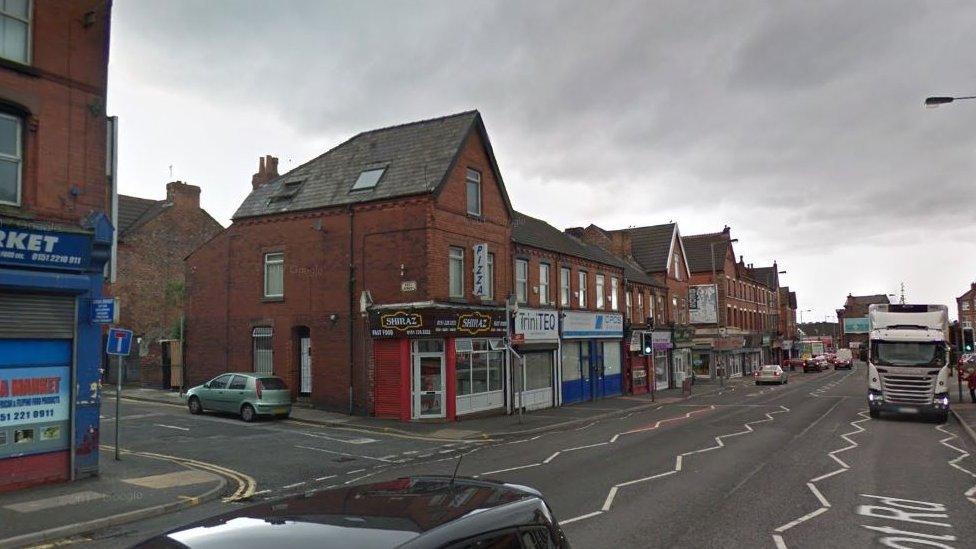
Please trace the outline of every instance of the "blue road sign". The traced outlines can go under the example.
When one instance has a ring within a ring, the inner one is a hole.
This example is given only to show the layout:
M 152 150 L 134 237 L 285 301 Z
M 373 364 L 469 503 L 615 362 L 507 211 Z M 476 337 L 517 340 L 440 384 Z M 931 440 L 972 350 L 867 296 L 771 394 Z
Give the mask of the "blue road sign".
M 91 309 L 91 314 L 90 318 L 92 323 L 99 324 L 110 324 L 118 321 L 118 308 L 116 299 L 112 298 L 106 298 L 104 299 L 96 299 L 92 300 Z
M 109 331 L 106 346 L 106 353 L 110 355 L 119 355 L 124 356 L 129 354 L 131 346 L 133 331 L 117 328 L 111 328 Z

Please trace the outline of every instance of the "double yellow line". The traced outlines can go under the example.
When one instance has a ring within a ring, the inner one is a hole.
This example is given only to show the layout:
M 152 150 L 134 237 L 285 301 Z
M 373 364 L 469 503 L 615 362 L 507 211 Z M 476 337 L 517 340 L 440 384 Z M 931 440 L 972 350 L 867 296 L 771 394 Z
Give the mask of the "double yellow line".
M 223 498 L 224 502 L 244 501 L 252 497 L 256 491 L 257 483 L 253 477 L 235 470 L 213 464 L 192 459 L 150 452 L 137 451 L 120 448 L 120 453 L 168 461 L 188 467 L 213 473 L 228 478 L 237 483 L 237 488 L 234 493 L 227 497 Z M 100 449 L 114 452 L 115 446 L 101 443 Z

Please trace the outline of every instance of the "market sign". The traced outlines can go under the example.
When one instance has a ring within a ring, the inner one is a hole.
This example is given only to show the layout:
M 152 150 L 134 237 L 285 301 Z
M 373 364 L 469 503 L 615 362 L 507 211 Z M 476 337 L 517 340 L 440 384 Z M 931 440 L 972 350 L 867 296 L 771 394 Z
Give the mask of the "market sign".
M 844 318 L 844 333 L 854 334 L 855 333 L 867 333 L 870 331 L 869 326 L 869 319 L 866 317 L 856 317 L 852 318 Z
M 554 310 L 548 310 L 520 308 L 514 315 L 513 333 L 516 337 L 515 341 L 527 342 L 532 341 L 555 341 L 559 339 L 559 333 L 558 312 Z
M 0 429 L 4 428 L 41 422 L 56 422 L 69 420 L 70 388 L 70 367 L 46 367 L 26 368 L 0 368 Z
M 714 284 L 707 285 L 693 285 L 688 287 L 690 321 L 694 324 L 713 324 L 717 322 L 717 290 Z
M 651 332 L 652 350 L 667 350 L 673 348 L 671 331 L 667 330 L 656 330 Z
M 369 314 L 370 334 L 373 338 L 425 337 L 503 337 L 507 326 L 503 310 L 471 310 L 440 308 L 419 309 L 405 308 L 399 309 L 371 310 Z
M 92 240 L 89 235 L 0 225 L 0 264 L 8 264 L 20 266 L 82 270 L 90 264 Z
M 565 311 L 562 323 L 562 334 L 564 338 L 623 338 L 623 316 L 619 313 L 600 313 Z

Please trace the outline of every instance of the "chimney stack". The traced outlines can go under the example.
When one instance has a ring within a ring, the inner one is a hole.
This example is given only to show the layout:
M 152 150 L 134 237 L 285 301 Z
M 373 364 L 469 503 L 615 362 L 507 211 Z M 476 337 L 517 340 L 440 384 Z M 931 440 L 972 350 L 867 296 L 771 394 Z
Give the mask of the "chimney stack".
M 267 155 L 259 158 L 259 167 L 257 172 L 252 177 L 252 189 L 256 189 L 273 179 L 279 176 L 277 168 L 278 162 L 278 158 L 270 155 Z
M 172 204 L 176 209 L 188 209 L 192 210 L 200 208 L 200 194 L 201 190 L 199 186 L 192 185 L 179 181 L 168 182 L 166 188 L 167 194 L 166 201 Z

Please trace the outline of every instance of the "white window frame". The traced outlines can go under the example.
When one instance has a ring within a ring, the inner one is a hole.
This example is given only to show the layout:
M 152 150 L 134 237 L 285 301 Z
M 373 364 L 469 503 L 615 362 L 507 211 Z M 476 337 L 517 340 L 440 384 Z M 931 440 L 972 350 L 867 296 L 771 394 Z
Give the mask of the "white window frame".
M 637 294 L 637 310 L 638 312 L 637 317 L 642 323 L 646 317 L 644 315 L 644 308 L 643 293 L 638 291 Z
M 483 208 L 482 178 L 479 171 L 472 168 L 467 168 L 466 175 L 466 210 L 469 215 L 482 216 Z M 477 192 L 476 196 L 477 208 L 476 212 L 471 210 L 471 191 L 473 186 Z
M 465 294 L 464 273 L 464 248 L 453 246 L 449 246 L 449 260 L 448 264 L 449 268 L 449 297 L 454 298 L 463 298 Z M 457 281 L 457 286 L 459 291 L 455 293 L 455 278 Z
M 546 305 L 550 304 L 549 293 L 550 284 L 551 268 L 548 263 L 540 263 L 539 270 L 539 301 L 540 305 Z
M 586 308 L 587 278 L 587 271 L 578 271 L 578 280 L 579 284 L 578 293 L 578 304 L 580 308 Z
M 0 113 L 0 117 L 14 121 L 16 125 L 16 156 L 9 155 L 0 153 L 0 159 L 6 161 L 15 162 L 17 166 L 16 197 L 15 201 L 6 201 L 0 200 L 0 204 L 20 206 L 22 201 L 23 173 L 23 144 L 22 140 L 23 136 L 23 119 L 17 116 L 5 113 Z
M 560 267 L 560 306 L 567 307 L 571 306 L 572 297 L 571 286 L 571 269 L 567 267 Z
M 0 25 L 2 22 L 3 18 L 8 18 L 25 23 L 27 29 L 25 38 L 26 42 L 25 47 L 25 53 L 26 59 L 22 61 L 5 57 L 0 54 L 0 58 L 7 60 L 11 62 L 29 66 L 32 64 L 32 28 L 33 0 L 26 0 L 27 17 L 25 18 L 4 12 L 0 9 Z
M 619 280 L 615 277 L 611 277 L 611 283 L 610 306 L 612 311 L 617 311 L 619 308 L 618 294 L 619 288 Z
M 970 302 L 967 300 L 965 300 L 961 302 L 961 309 L 964 311 L 969 311 L 970 309 Z
M 604 309 L 605 305 L 605 275 L 601 274 L 595 274 L 595 283 L 596 299 L 595 304 L 597 309 Z
M 524 259 L 516 259 L 515 264 L 515 290 L 517 302 L 522 303 L 527 303 L 528 299 L 528 261 Z
M 633 312 L 632 295 L 631 291 L 625 291 L 625 300 L 626 314 L 628 319 L 634 318 Z
M 268 252 L 263 255 L 264 263 L 264 287 L 263 295 L 267 298 L 284 298 L 284 252 Z M 269 269 L 276 266 L 280 266 L 280 293 L 269 293 Z

